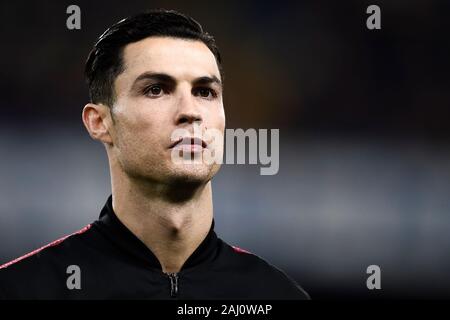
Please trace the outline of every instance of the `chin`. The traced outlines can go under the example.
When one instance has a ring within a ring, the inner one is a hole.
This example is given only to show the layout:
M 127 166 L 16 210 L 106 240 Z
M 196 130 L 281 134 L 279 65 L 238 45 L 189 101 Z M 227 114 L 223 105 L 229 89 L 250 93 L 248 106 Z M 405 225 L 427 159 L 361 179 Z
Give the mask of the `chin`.
M 206 182 L 210 180 L 212 176 L 211 168 L 205 165 L 195 165 L 197 166 L 189 165 L 182 165 L 176 168 L 171 172 L 174 179 L 179 180 L 195 182 L 201 183 L 202 182 Z
M 179 183 L 196 184 L 204 184 L 210 181 L 214 175 L 218 172 L 220 166 L 216 165 L 199 164 L 195 165 L 189 164 L 179 164 L 171 168 L 170 176 L 169 180 L 176 181 Z

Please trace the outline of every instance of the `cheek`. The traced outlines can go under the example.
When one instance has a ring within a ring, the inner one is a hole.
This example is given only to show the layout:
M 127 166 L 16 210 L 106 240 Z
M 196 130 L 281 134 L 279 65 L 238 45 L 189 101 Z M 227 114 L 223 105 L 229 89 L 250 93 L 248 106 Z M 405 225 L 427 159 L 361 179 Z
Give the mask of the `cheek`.
M 160 122 L 153 119 L 151 114 L 139 113 L 131 113 L 125 114 L 121 114 L 121 117 L 117 119 L 116 128 L 117 126 L 117 146 L 120 150 L 121 154 L 126 157 L 133 156 L 138 156 L 143 153 L 147 153 L 149 149 L 154 148 L 157 143 L 161 140 L 161 133 Z
M 222 102 L 218 105 L 213 106 L 209 106 L 209 109 L 207 115 L 208 120 L 210 128 L 220 129 L 224 127 L 225 127 L 225 114 Z
M 123 131 L 127 131 L 136 135 L 147 134 L 152 131 L 156 131 L 156 133 L 166 120 L 164 118 L 164 114 L 160 112 L 161 108 L 156 103 L 150 103 L 145 100 L 139 99 L 134 99 L 127 102 L 117 109 L 117 115 L 123 128 Z
M 126 127 L 121 127 L 121 135 L 119 141 L 117 153 L 118 157 L 123 169 L 131 174 L 141 175 L 144 172 L 149 172 L 157 169 L 160 163 L 161 154 L 163 153 L 162 134 L 160 129 L 153 124 L 143 120 L 141 121 L 135 121 L 127 123 Z
M 216 128 L 217 128 L 222 131 L 224 131 L 225 127 L 225 121 L 226 123 L 224 108 L 222 107 L 218 113 L 216 117 Z

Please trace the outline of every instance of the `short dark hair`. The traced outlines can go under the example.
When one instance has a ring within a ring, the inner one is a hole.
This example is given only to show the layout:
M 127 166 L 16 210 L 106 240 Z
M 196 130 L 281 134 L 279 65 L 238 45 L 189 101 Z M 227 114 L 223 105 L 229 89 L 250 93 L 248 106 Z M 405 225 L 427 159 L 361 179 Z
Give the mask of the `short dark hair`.
M 85 74 L 89 90 L 90 99 L 92 103 L 102 103 L 111 107 L 115 101 L 114 82 L 119 74 L 124 71 L 123 58 L 124 47 L 128 44 L 139 41 L 148 37 L 157 36 L 162 36 L 202 41 L 211 51 L 214 55 L 220 72 L 222 76 L 221 57 L 217 46 L 213 37 L 203 30 L 202 26 L 192 18 L 188 16 L 172 10 L 156 9 L 126 18 L 116 23 L 106 30 L 100 37 L 89 54 L 85 66 Z

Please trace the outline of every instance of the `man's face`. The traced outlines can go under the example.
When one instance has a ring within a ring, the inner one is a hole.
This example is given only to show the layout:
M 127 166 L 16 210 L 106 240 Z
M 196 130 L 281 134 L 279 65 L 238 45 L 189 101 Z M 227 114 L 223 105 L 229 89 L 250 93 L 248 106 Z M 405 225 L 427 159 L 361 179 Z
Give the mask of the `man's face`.
M 151 37 L 125 46 L 123 57 L 124 70 L 116 79 L 114 85 L 116 97 L 112 112 L 114 122 L 111 133 L 113 144 L 110 155 L 115 158 L 124 172 L 133 177 L 165 184 L 188 183 L 201 183 L 210 180 L 219 169 L 219 164 L 209 164 L 204 161 L 196 164 L 178 163 L 172 160 L 173 145 L 172 134 L 176 129 L 187 129 L 190 136 L 194 136 L 194 124 L 199 126 L 201 135 L 207 129 L 217 129 L 224 135 L 225 120 L 220 73 L 214 56 L 207 46 L 200 41 L 196 41 L 165 37 Z M 197 155 L 207 151 L 197 146 Z M 219 144 L 222 152 L 223 138 Z

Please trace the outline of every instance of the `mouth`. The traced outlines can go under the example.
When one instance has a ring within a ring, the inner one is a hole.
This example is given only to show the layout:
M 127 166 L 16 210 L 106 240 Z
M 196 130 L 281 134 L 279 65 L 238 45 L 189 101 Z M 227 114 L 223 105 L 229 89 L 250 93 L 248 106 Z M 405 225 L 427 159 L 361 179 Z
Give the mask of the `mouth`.
M 170 148 L 180 147 L 185 148 L 207 148 L 208 145 L 203 139 L 195 137 L 180 137 L 180 138 L 175 141 L 175 142 L 171 144 Z

